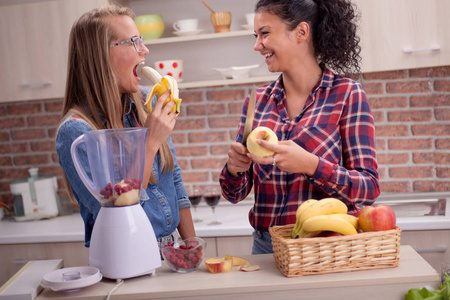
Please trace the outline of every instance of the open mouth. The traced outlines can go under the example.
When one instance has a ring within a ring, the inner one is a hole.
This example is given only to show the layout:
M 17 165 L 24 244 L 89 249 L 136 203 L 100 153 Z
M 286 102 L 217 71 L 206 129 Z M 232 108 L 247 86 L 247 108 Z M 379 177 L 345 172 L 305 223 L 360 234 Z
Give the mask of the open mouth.
M 272 52 L 268 53 L 264 53 L 263 55 L 266 59 L 271 57 L 271 55 L 272 57 L 274 53 Z
M 133 73 L 135 77 L 138 77 L 137 71 L 138 65 L 136 65 L 133 69 Z
M 140 62 L 140 63 L 134 66 L 133 71 L 133 75 L 140 80 L 138 73 L 138 70 L 139 66 L 144 65 L 144 62 Z

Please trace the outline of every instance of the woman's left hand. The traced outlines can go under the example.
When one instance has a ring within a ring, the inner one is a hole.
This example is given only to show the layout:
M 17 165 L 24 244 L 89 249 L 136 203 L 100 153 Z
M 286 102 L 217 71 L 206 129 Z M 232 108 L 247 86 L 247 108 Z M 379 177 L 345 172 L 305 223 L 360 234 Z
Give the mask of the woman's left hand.
M 278 145 L 275 145 L 258 138 L 257 143 L 263 147 L 275 152 L 273 157 L 267 157 L 263 158 L 255 156 L 249 153 L 248 156 L 255 162 L 261 164 L 274 164 L 274 160 L 277 167 L 283 171 L 291 173 L 304 173 L 311 176 L 316 172 L 319 162 L 319 158 L 315 155 L 307 151 L 291 140 L 279 141 Z
M 171 94 L 167 90 L 157 101 L 152 111 L 148 116 L 144 125 L 144 126 L 148 128 L 147 139 L 155 149 L 159 149 L 160 145 L 167 140 L 173 129 L 175 125 L 175 113 L 170 111 L 175 104 L 174 100 L 169 102 L 163 108 L 163 104 L 167 98 Z

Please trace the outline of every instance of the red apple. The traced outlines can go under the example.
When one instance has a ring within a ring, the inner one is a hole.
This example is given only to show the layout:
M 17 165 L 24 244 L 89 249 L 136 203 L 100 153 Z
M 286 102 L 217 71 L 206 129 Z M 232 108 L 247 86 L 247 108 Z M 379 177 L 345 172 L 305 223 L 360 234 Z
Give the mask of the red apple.
M 390 206 L 386 205 L 378 205 L 374 206 L 367 206 L 362 209 L 359 214 L 358 222 L 360 227 L 362 231 L 366 232 L 371 231 L 377 231 L 390 230 L 395 228 L 396 224 L 396 218 L 395 214 L 393 210 Z

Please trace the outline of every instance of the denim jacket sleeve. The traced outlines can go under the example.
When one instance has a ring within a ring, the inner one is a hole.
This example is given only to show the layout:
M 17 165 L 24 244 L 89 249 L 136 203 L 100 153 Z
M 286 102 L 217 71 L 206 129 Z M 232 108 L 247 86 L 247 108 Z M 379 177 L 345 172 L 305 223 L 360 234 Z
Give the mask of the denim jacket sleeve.
M 178 202 L 178 207 L 180 210 L 187 207 L 191 206 L 182 178 L 181 173 L 181 169 L 178 164 L 176 157 L 176 153 L 175 148 L 170 135 L 168 141 L 174 160 L 174 165 L 175 165 L 174 169 L 173 178 L 177 196 Z M 152 100 L 152 108 L 156 105 L 157 98 L 155 95 Z M 142 89 L 141 92 L 145 99 L 145 95 L 149 91 Z
M 190 202 L 184 184 L 182 180 L 181 171 L 181 169 L 178 164 L 177 161 L 175 153 L 175 148 L 172 141 L 170 137 L 169 136 L 168 142 L 174 158 L 175 167 L 174 170 L 174 182 L 176 190 L 178 201 L 178 206 L 180 210 L 184 208 L 192 206 L 190 204 Z

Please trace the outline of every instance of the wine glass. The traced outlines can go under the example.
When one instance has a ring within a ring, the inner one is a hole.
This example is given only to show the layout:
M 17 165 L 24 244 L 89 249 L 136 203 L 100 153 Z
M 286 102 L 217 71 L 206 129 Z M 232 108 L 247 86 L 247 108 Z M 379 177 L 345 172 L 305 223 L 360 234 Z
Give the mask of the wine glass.
M 197 207 L 200 203 L 202 198 L 202 194 L 200 189 L 195 188 L 193 189 L 192 189 L 188 196 L 191 204 L 194 209 L 194 215 L 193 222 L 196 223 L 202 222 L 204 220 L 199 219 L 197 216 Z
M 213 216 L 214 220 L 207 224 L 210 225 L 218 225 L 222 224 L 221 222 L 217 220 L 217 218 L 215 214 L 215 207 L 219 204 L 221 196 L 220 188 L 216 187 L 210 187 L 205 189 L 203 196 L 205 203 L 212 208 Z

